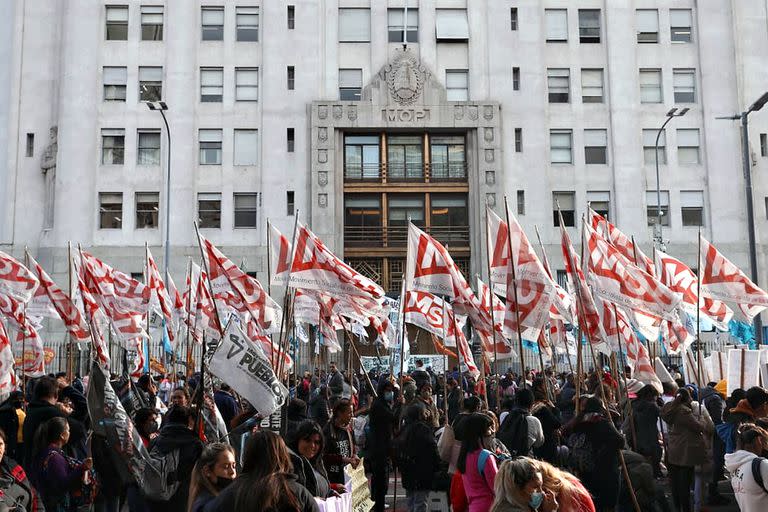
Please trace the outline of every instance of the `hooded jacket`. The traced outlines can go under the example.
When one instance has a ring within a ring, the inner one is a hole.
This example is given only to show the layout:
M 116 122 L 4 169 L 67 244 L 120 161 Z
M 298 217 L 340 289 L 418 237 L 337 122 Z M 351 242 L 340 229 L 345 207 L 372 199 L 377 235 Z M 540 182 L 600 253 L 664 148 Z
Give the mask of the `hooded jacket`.
M 322 454 L 318 456 L 318 467 L 313 466 L 310 461 L 293 450 L 289 448 L 289 453 L 294 470 L 294 474 L 298 482 L 303 486 L 314 496 L 320 498 L 326 498 L 330 491 L 330 485 L 325 472 L 322 461 Z
M 150 507 L 153 512 L 184 512 L 187 507 L 189 490 L 192 470 L 203 449 L 203 444 L 195 433 L 185 425 L 173 423 L 168 423 L 161 430 L 159 436 L 152 441 L 150 450 L 157 449 L 162 455 L 166 455 L 177 449 L 179 450 L 179 458 L 177 472 L 181 479 L 177 492 L 166 502 L 150 502 Z
M 752 461 L 758 456 L 754 453 L 743 450 L 725 455 L 725 465 L 731 476 L 731 483 L 739 508 L 741 512 L 755 512 L 768 510 L 768 493 L 762 489 L 754 479 L 752 469 Z M 768 484 L 768 461 L 764 460 L 760 465 L 760 469 L 764 483 Z
M 706 446 L 704 435 L 711 436 L 713 428 L 710 420 L 709 424 L 704 418 L 698 418 L 694 415 L 691 404 L 686 404 L 681 402 L 673 401 L 664 405 L 661 411 L 661 417 L 669 426 L 668 460 L 670 464 L 688 467 L 693 467 L 704 463 L 707 455 Z

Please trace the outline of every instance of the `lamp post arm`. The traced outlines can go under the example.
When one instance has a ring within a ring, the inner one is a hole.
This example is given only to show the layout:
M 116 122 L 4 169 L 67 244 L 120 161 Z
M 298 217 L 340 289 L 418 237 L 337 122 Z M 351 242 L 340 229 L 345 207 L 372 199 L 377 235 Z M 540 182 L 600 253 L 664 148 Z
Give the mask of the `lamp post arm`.
M 657 206 L 657 219 L 658 241 L 659 248 L 661 249 L 663 245 L 662 230 L 662 216 L 661 203 L 660 184 L 659 161 L 659 142 L 660 136 L 666 126 L 675 116 L 668 116 L 665 121 L 657 131 L 654 148 L 655 150 L 655 162 L 656 184 Z

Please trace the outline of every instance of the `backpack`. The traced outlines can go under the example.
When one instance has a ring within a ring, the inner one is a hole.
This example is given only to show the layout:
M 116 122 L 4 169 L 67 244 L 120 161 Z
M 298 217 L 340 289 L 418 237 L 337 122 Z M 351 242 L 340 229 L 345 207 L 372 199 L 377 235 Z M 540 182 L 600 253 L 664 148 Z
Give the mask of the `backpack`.
M 724 443 L 726 448 L 725 453 L 732 453 L 736 450 L 735 438 L 735 434 L 738 427 L 735 423 L 725 422 L 714 426 L 718 435 Z
M 586 434 L 582 432 L 580 433 L 572 433 L 567 440 L 567 444 L 570 450 L 569 456 L 569 465 L 579 474 L 587 472 L 593 472 L 596 468 L 595 453 L 593 447 Z
M 496 438 L 500 440 L 508 450 L 511 456 L 527 456 L 530 452 L 530 448 L 528 442 L 528 430 L 527 413 L 518 409 L 509 412 L 500 426 L 496 434 Z
M 180 450 L 176 449 L 164 455 L 157 447 L 153 447 L 149 454 L 148 464 L 153 467 L 145 472 L 143 480 L 141 483 L 141 489 L 147 498 L 154 501 L 168 501 L 178 491 L 180 484 L 180 479 L 178 474 L 179 454 Z
M 757 457 L 752 460 L 751 467 L 752 475 L 757 484 L 768 494 L 768 489 L 766 489 L 765 484 L 763 480 L 761 470 L 760 472 L 760 467 L 763 461 L 768 459 L 761 457 Z

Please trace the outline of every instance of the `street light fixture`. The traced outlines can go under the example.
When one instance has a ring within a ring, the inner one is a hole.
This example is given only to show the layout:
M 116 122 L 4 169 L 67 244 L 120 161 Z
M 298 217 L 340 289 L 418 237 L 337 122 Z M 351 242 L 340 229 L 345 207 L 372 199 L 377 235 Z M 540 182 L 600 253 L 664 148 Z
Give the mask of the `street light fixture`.
M 666 114 L 666 119 L 657 132 L 655 140 L 655 160 L 656 182 L 657 208 L 657 217 L 654 238 L 659 249 L 665 250 L 662 234 L 662 214 L 660 183 L 659 164 L 659 142 L 660 136 L 667 124 L 674 118 L 684 116 L 689 110 L 688 106 L 678 111 L 678 107 L 672 107 Z
M 165 185 L 165 222 L 164 261 L 164 266 L 165 282 L 168 283 L 169 266 L 170 252 L 169 236 L 170 232 L 170 184 L 171 162 L 171 139 L 169 126 L 164 112 L 168 110 L 167 104 L 163 101 L 146 102 L 148 109 L 152 111 L 158 111 L 161 115 L 166 128 L 167 142 L 167 163 Z
M 748 119 L 748 114 L 761 110 L 768 101 L 768 90 L 762 96 L 755 101 L 746 111 L 729 116 L 717 117 L 716 119 L 741 120 L 743 172 L 745 183 L 750 259 L 751 280 L 756 284 L 758 283 L 758 275 L 754 216 L 753 193 L 751 170 L 751 158 L 749 144 Z M 763 344 L 762 322 L 759 313 L 754 320 L 756 340 L 759 345 Z

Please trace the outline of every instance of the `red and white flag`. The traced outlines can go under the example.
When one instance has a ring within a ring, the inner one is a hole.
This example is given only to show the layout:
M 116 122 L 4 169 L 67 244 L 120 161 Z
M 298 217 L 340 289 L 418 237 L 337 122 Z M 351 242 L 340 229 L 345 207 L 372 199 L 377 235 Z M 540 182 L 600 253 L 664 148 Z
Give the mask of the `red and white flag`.
M 624 342 L 624 348 L 626 351 L 628 364 L 632 369 L 632 377 L 645 384 L 654 386 L 660 392 L 662 392 L 662 385 L 651 363 L 647 349 L 637 337 L 628 322 L 622 311 L 617 308 L 618 316 L 619 334 Z
M 289 354 L 280 349 L 279 344 L 275 342 L 268 336 L 262 334 L 260 328 L 252 318 L 249 318 L 245 329 L 247 337 L 255 344 L 259 345 L 263 350 L 269 362 L 282 360 L 283 369 L 287 371 L 292 368 L 293 362 Z
M 614 225 L 605 218 L 590 208 L 589 209 L 590 226 L 601 235 L 611 244 L 624 256 L 645 272 L 651 275 L 655 275 L 654 262 L 647 256 L 642 251 L 634 242 Z
M 449 318 L 448 311 L 453 308 L 439 297 L 427 292 L 419 291 L 407 291 L 405 301 L 404 314 L 405 322 L 416 326 L 434 334 L 442 339 L 447 338 L 449 333 L 448 318 Z
M 332 295 L 343 295 L 347 294 L 367 296 L 376 299 L 384 297 L 384 291 L 378 284 L 354 270 L 329 250 L 322 241 L 303 224 L 298 222 L 289 283 L 291 288 L 313 289 Z
M 561 216 L 560 219 L 561 241 L 566 273 L 570 284 L 571 289 L 575 291 L 576 305 L 578 311 L 577 320 L 582 332 L 593 345 L 597 346 L 603 344 L 605 339 L 598 311 L 581 267 L 580 259 L 573 247 Z
M 16 377 L 14 369 L 15 360 L 13 354 L 10 341 L 4 326 L 0 321 L 0 395 L 7 395 L 16 388 Z
M 584 232 L 587 256 L 586 266 L 589 270 L 594 294 L 625 308 L 642 312 L 653 316 L 669 319 L 674 318 L 674 312 L 680 301 L 680 297 L 655 278 L 632 263 L 593 229 L 586 225 Z
M 507 277 L 510 262 L 509 251 L 509 230 L 507 225 L 490 207 L 486 206 L 487 224 L 487 248 L 490 258 L 490 277 L 489 281 L 496 294 L 501 295 L 506 295 Z
M 108 346 L 103 337 L 103 326 L 108 327 L 108 319 L 85 285 L 80 275 L 77 276 L 77 290 L 75 294 L 75 303 L 79 302 L 78 312 L 83 319 L 88 318 L 89 320 L 91 339 L 96 352 L 98 361 L 103 369 L 109 369 L 111 363 Z
M 24 305 L 16 299 L 7 295 L 0 294 L 0 318 L 5 317 L 14 328 L 22 330 L 26 329 L 28 324 L 29 324 L 28 319 L 24 313 Z
M 176 300 L 172 300 L 169 294 L 164 281 L 148 247 L 146 247 L 147 275 L 147 285 L 150 291 L 150 307 L 159 310 L 166 322 L 169 341 L 174 343 L 177 325 L 176 321 L 178 316 L 177 309 L 179 305 Z
M 200 235 L 200 240 L 204 255 L 208 264 L 209 276 L 215 299 L 221 294 L 231 291 L 242 300 L 243 310 L 235 308 L 239 313 L 248 312 L 261 330 L 266 333 L 274 329 L 274 324 L 279 324 L 282 311 L 275 301 L 269 296 L 257 280 L 249 276 L 224 255 L 208 240 Z
M 25 303 L 31 300 L 38 285 L 38 282 L 33 273 L 17 260 L 4 252 L 0 251 L 0 293 L 16 299 L 20 302 Z
M 24 347 L 22 355 L 22 370 L 26 376 L 34 378 L 45 376 L 45 356 L 43 342 L 39 335 L 38 330 L 29 323 L 25 332 L 21 331 L 17 332 L 17 344 Z M 28 359 L 26 351 L 29 352 L 30 356 Z
M 718 329 L 728 331 L 728 324 L 733 316 L 733 311 L 722 301 L 703 295 L 698 298 L 698 279 L 691 269 L 679 260 L 661 251 L 656 251 L 656 265 L 659 279 L 667 286 L 682 297 L 681 308 L 692 316 L 696 316 L 697 299 L 701 313 L 711 320 Z
M 694 337 L 678 317 L 673 320 L 664 320 L 661 325 L 661 337 L 662 341 L 665 345 L 666 350 L 671 354 L 675 355 L 679 354 L 691 345 L 694 341 Z
M 722 301 L 732 306 L 734 312 L 738 317 L 751 323 L 756 315 L 768 307 L 768 294 L 756 285 L 735 265 L 724 256 L 708 241 L 701 236 L 701 260 L 699 264 L 701 275 L 701 293 L 705 296 Z
M 70 335 L 77 341 L 87 341 L 90 337 L 90 330 L 86 320 L 75 305 L 69 296 L 61 290 L 45 271 L 39 263 L 29 256 L 30 270 L 34 273 L 40 284 L 37 290 L 43 292 L 48 303 L 53 309 L 58 317 L 62 319 Z M 31 316 L 35 316 L 28 309 L 27 314 Z
M 284 286 L 288 283 L 293 255 L 292 253 L 290 240 L 284 235 L 273 225 L 269 223 L 270 245 L 269 249 L 270 253 L 271 278 L 270 283 L 273 285 Z
M 200 270 L 195 293 L 196 300 L 194 308 L 195 315 L 193 326 L 193 337 L 197 343 L 202 343 L 204 334 L 216 339 L 220 338 L 223 328 L 220 323 L 208 286 L 207 279 L 207 274 L 204 270 Z
M 505 305 L 499 297 L 492 297 L 490 287 L 477 277 L 477 283 L 478 295 L 480 299 L 482 309 L 489 318 L 491 314 L 491 310 L 493 310 L 493 317 L 494 333 L 478 330 L 478 335 L 482 341 L 486 356 L 501 359 L 513 357 L 514 352 L 508 340 L 504 337 L 503 328 L 505 309 Z

